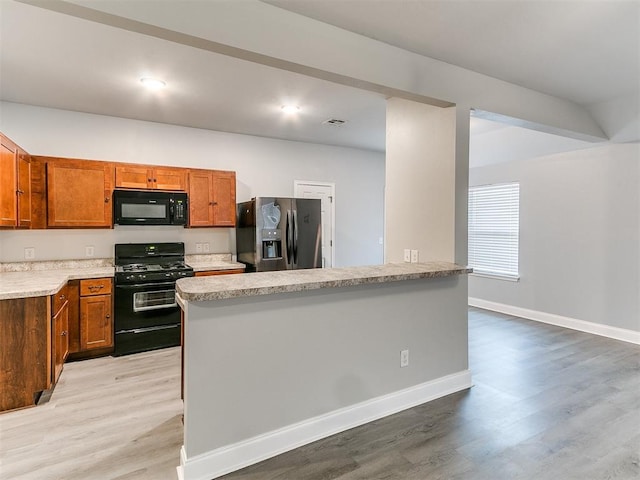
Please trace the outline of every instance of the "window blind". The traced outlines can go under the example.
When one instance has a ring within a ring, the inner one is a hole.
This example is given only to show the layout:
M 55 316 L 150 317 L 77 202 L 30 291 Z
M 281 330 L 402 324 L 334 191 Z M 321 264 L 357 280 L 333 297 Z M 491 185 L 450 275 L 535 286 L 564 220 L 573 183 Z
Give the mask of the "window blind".
M 469 266 L 473 268 L 475 273 L 514 279 L 519 279 L 519 183 L 508 183 L 470 187 L 469 192 L 469 208 L 468 212 L 469 226 Z

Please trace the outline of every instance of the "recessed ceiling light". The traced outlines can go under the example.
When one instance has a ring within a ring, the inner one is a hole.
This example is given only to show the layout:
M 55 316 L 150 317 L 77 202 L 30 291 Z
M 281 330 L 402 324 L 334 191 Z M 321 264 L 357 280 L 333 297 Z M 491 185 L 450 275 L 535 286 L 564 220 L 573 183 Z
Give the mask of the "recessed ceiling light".
M 146 87 L 153 90 L 158 90 L 163 88 L 167 85 L 164 81 L 157 79 L 149 77 L 144 77 L 140 79 L 140 82 Z
M 296 105 L 283 105 L 281 108 L 284 113 L 291 114 L 296 113 L 300 111 L 300 107 Z

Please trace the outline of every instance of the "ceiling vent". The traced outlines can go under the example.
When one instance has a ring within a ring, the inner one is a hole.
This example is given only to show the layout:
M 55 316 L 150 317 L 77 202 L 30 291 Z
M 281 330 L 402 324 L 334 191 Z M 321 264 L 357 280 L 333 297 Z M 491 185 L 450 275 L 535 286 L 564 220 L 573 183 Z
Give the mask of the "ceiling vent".
M 324 124 L 338 127 L 343 125 L 347 122 L 344 120 L 337 119 L 333 118 L 330 118 L 321 123 Z

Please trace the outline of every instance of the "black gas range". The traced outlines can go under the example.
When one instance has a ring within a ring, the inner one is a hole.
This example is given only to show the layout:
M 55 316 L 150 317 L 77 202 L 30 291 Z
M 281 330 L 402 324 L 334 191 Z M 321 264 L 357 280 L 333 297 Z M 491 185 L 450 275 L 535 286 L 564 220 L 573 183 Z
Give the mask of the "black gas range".
M 122 355 L 180 345 L 180 310 L 175 301 L 175 283 L 177 279 L 193 276 L 193 269 L 184 263 L 184 243 L 171 243 L 115 244 L 115 289 L 114 308 L 115 342 L 114 355 Z

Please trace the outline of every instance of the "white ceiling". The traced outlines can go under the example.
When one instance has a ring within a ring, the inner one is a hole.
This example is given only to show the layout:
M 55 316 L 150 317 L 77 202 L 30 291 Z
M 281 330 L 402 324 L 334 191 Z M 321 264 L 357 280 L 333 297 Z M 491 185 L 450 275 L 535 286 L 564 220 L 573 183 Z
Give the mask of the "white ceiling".
M 385 99 L 381 94 L 355 89 L 96 23 L 9 0 L 0 0 L 0 100 L 253 135 L 384 151 L 385 131 Z M 427 56 L 586 105 L 636 93 L 640 87 L 639 63 L 640 1 L 628 1 L 442 0 L 276 0 L 266 2 Z M 169 84 L 159 93 L 143 92 L 137 80 L 144 75 L 160 76 Z M 279 107 L 286 102 L 298 103 L 303 109 L 297 117 L 283 117 Z M 325 126 L 322 122 L 330 117 L 348 120 L 342 127 Z M 496 127 L 475 122 L 479 132 Z
M 426 56 L 584 105 L 606 101 L 637 92 L 640 87 L 640 1 L 634 0 L 360 0 L 323 1 L 319 0 L 261 0 L 266 3 Z

